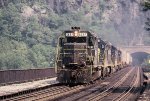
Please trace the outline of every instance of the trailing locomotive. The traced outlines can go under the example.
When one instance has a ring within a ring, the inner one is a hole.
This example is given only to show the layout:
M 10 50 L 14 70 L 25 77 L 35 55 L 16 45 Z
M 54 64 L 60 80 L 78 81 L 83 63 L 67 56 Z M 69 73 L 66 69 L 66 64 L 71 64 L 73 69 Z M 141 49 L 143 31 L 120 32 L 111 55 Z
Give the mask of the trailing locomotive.
M 102 39 L 98 38 L 93 34 L 88 31 L 81 31 L 79 27 L 72 27 L 72 30 L 66 31 L 65 31 L 60 35 L 58 39 L 57 50 L 55 66 L 55 70 L 57 74 L 57 80 L 61 83 L 87 83 L 96 79 L 100 77 L 102 77 L 102 78 L 108 75 L 114 71 L 114 70 L 118 69 L 122 66 L 122 62 L 121 58 L 122 52 L 108 42 L 103 41 Z

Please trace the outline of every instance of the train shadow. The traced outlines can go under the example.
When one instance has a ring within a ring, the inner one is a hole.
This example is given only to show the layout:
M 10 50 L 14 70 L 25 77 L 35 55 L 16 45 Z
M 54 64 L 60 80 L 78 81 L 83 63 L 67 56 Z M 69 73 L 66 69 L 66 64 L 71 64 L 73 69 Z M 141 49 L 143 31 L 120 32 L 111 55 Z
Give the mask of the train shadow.
M 63 86 L 73 87 L 77 86 L 86 85 L 82 83 L 59 83 L 60 86 L 64 85 Z

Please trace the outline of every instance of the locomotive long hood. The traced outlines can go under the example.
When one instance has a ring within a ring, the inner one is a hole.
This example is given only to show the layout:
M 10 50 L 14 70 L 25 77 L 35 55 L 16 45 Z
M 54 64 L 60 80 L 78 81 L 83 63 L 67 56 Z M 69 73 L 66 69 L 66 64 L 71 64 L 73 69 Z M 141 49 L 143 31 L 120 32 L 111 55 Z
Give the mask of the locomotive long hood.
M 68 43 L 64 45 L 63 54 L 64 55 L 63 58 L 63 64 L 66 65 L 77 65 L 75 66 L 80 65 L 81 65 L 85 64 L 86 58 L 86 44 L 84 43 Z

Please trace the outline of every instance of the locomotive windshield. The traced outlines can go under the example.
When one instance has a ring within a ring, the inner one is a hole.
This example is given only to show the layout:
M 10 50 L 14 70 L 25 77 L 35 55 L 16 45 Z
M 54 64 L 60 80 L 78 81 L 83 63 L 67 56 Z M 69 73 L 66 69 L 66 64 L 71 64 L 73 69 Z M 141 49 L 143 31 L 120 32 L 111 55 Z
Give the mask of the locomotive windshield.
M 86 37 L 67 37 L 67 43 L 86 43 Z

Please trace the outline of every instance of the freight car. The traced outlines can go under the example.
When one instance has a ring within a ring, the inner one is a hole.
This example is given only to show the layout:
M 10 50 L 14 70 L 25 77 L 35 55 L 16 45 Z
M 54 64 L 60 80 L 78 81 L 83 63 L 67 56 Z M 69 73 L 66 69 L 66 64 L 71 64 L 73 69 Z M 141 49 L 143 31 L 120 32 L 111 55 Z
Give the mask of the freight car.
M 122 65 L 122 59 L 121 61 L 122 52 L 115 47 L 111 45 L 111 43 L 105 41 L 99 38 L 98 38 L 93 34 L 88 31 L 81 31 L 79 27 L 72 27 L 72 30 L 65 31 L 60 35 L 58 39 L 57 50 L 55 65 L 55 70 L 57 74 L 57 80 L 61 83 L 65 83 L 69 84 L 74 83 L 89 83 L 89 82 L 101 77 L 102 78 L 104 78 L 106 76 L 107 76 L 115 70 L 119 69 Z

